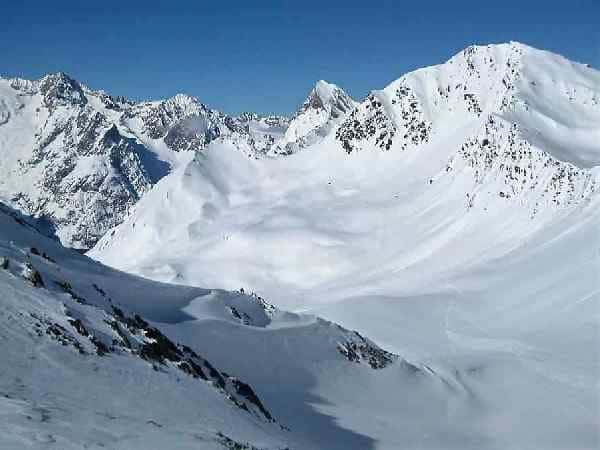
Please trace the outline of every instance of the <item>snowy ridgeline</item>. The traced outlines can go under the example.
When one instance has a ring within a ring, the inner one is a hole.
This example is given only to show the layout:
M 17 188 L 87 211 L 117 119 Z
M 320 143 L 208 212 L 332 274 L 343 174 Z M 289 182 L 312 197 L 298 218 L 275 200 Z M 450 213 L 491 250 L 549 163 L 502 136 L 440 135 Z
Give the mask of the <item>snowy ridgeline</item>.
M 510 200 L 525 190 L 538 192 L 530 207 L 533 215 L 548 203 L 561 205 L 582 199 L 597 187 L 588 170 L 600 161 L 597 145 L 600 113 L 599 75 L 592 69 L 517 43 L 481 47 L 471 46 L 439 66 L 425 68 L 405 75 L 381 91 L 374 91 L 357 103 L 338 87 L 320 80 L 292 118 L 263 117 L 250 113 L 232 117 L 210 108 L 194 98 L 181 94 L 162 101 L 136 103 L 93 90 L 59 72 L 36 81 L 14 78 L 0 80 L 0 194 L 5 202 L 36 216 L 45 218 L 65 245 L 89 250 L 107 230 L 122 222 L 132 208 L 160 179 L 193 158 L 194 153 L 223 144 L 233 145 L 244 156 L 261 159 L 282 157 L 324 143 L 348 154 L 364 151 L 418 151 L 436 144 L 440 156 L 445 154 L 448 170 L 465 164 L 472 168 L 474 187 L 469 188 L 467 202 L 473 205 L 482 185 L 491 179 L 506 179 L 494 194 Z

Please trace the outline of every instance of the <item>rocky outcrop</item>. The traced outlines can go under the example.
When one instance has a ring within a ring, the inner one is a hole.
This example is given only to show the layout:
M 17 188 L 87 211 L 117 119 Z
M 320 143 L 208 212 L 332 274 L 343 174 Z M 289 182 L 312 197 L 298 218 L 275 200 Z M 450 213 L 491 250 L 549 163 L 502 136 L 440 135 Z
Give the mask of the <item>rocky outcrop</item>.
M 396 89 L 390 101 L 383 93 L 372 92 L 357 108 L 353 110 L 342 124 L 337 128 L 336 137 L 347 154 L 368 147 L 372 147 L 388 151 L 397 140 L 402 150 L 406 149 L 409 145 L 417 146 L 428 141 L 431 128 L 431 123 L 425 119 L 419 101 L 407 84 L 401 84 Z
M 372 342 L 362 336 L 357 332 L 348 332 L 348 337 L 344 341 L 338 342 L 337 349 L 348 361 L 360 364 L 366 364 L 373 369 L 382 369 L 390 365 L 400 358 L 396 355 L 382 349 Z

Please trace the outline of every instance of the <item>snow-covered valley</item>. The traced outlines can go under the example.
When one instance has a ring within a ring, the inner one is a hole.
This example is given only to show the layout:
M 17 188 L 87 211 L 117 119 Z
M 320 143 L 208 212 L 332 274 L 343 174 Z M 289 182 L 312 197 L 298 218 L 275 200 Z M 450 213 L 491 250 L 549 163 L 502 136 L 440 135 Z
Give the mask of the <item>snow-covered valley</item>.
M 336 86 L 320 80 L 293 118 L 228 117 L 184 96 L 150 104 L 119 100 L 118 107 L 100 106 L 98 91 L 71 89 L 67 106 L 56 106 L 36 83 L 0 79 L 0 195 L 9 206 L 0 211 L 0 253 L 10 264 L 1 272 L 3 345 L 0 408 L 6 447 L 79 448 L 84 444 L 111 448 L 428 449 L 596 449 L 600 441 L 600 71 L 518 43 L 468 47 L 443 64 L 411 72 L 357 103 Z M 85 257 L 42 235 L 55 233 L 65 245 L 91 249 Z M 86 133 L 72 131 L 91 114 L 99 116 Z M 33 114 L 47 114 L 41 127 Z M 44 141 L 29 130 L 50 134 Z M 49 173 L 65 178 L 52 184 Z M 59 116 L 67 128 L 53 125 Z

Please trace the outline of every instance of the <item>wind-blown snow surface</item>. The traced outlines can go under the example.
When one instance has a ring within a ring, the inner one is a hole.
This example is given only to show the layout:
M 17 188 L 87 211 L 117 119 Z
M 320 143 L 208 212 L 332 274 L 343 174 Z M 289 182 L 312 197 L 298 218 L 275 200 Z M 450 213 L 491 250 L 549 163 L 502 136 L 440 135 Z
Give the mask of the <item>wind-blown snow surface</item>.
M 592 69 L 517 43 L 469 48 L 441 65 L 413 72 L 372 94 L 345 115 L 324 137 L 292 156 L 257 161 L 243 157 L 231 143 L 214 144 L 164 179 L 141 201 L 126 221 L 101 240 L 89 255 L 113 266 L 158 280 L 235 289 L 243 286 L 260 293 L 282 308 L 314 312 L 364 333 L 386 348 L 436 372 L 446 374 L 461 385 L 441 394 L 441 403 L 420 392 L 395 397 L 366 382 L 352 394 L 352 408 L 320 407 L 343 427 L 370 438 L 369 444 L 354 442 L 354 448 L 597 448 L 600 444 L 598 425 L 600 361 L 599 347 L 600 169 L 600 74 Z M 315 391 L 327 400 L 348 386 L 334 377 Z M 251 380 L 253 369 L 206 350 L 217 361 Z

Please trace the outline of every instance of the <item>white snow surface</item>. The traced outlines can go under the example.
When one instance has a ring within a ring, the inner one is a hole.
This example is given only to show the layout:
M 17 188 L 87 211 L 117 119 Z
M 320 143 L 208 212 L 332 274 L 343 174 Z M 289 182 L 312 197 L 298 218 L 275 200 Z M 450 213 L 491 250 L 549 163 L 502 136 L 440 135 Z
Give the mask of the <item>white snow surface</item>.
M 383 369 L 377 381 L 346 382 L 336 375 L 320 380 L 312 391 L 325 400 L 318 409 L 355 434 L 344 448 L 519 449 L 592 449 L 600 446 L 600 354 L 599 350 L 600 288 L 600 197 L 597 186 L 600 179 L 600 73 L 593 69 L 518 43 L 469 47 L 445 63 L 407 74 L 353 107 L 323 135 L 287 158 L 248 159 L 232 143 L 218 142 L 163 179 L 139 202 L 124 223 L 105 235 L 88 255 L 109 265 L 156 280 L 259 292 L 280 308 L 316 314 L 364 334 L 386 349 L 451 381 L 433 396 L 429 390 L 407 388 L 392 370 Z M 261 386 L 285 378 L 269 365 L 278 359 L 278 353 L 265 353 L 263 364 L 233 362 L 216 347 L 206 355 Z M 262 354 L 263 339 L 245 341 L 247 353 Z M 322 432 L 313 422 L 306 426 Z

